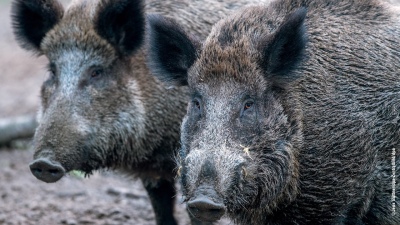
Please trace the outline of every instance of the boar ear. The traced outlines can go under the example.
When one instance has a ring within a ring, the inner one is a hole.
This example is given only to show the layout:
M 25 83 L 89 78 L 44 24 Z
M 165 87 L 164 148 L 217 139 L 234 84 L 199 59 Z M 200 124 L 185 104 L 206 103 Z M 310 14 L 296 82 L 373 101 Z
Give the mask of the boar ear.
M 295 72 L 296 68 L 305 57 L 305 51 L 307 40 L 306 35 L 306 31 L 304 23 L 307 11 L 305 8 L 299 8 L 287 16 L 281 26 L 271 35 L 265 36 L 262 40 L 261 44 L 262 60 L 261 64 L 268 78 L 273 80 L 278 87 L 282 87 L 299 77 Z
M 143 42 L 144 36 L 145 22 L 144 9 L 142 0 L 104 0 L 99 3 L 94 21 L 94 26 L 97 33 L 112 45 L 124 56 L 129 56 L 133 54 L 135 50 L 139 48 Z
M 64 11 L 63 7 L 58 1 L 54 0 L 15 0 L 12 4 L 12 25 L 14 34 L 20 46 L 27 50 L 31 50 L 37 52 L 35 53 L 40 53 L 40 45 L 44 37 L 48 31 L 54 27 L 61 19 L 63 15 Z
M 188 84 L 187 76 L 187 72 L 194 62 L 200 45 L 200 43 L 186 33 L 181 26 L 172 20 L 156 15 L 151 15 L 148 17 L 149 25 L 149 33 L 148 37 L 149 41 L 149 52 L 148 61 L 149 67 L 154 75 L 162 81 L 177 86 L 183 86 Z

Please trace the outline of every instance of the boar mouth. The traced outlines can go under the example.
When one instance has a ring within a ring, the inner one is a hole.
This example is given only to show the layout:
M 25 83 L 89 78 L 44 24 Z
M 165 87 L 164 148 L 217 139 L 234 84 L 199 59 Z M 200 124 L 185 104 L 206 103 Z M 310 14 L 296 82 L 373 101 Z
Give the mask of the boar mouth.
M 202 221 L 213 222 L 218 220 L 225 214 L 226 208 L 221 199 L 213 188 L 209 187 L 205 187 L 201 186 L 195 193 L 194 197 L 191 198 L 187 203 L 189 213 L 197 219 Z

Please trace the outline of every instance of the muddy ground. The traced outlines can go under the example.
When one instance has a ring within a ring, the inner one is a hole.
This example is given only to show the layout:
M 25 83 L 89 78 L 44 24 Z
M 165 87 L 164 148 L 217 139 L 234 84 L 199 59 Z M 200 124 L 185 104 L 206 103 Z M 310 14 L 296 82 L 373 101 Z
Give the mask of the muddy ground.
M 54 184 L 47 184 L 34 178 L 29 171 L 28 165 L 32 158 L 33 153 L 28 142 L 16 142 L 10 147 L 0 149 L 0 224 L 20 225 L 38 224 L 42 225 L 53 224 L 65 224 L 69 225 L 88 224 L 121 224 L 154 225 L 154 215 L 147 195 L 140 182 L 108 171 L 97 172 L 89 178 L 71 175 Z M 46 61 L 45 57 L 37 58 L 19 48 L 14 40 L 11 29 L 9 0 L 0 0 L 0 119 L 12 116 L 34 115 L 38 107 L 40 86 L 47 76 L 45 69 Z M 181 224 L 188 224 L 188 219 L 183 205 L 177 203 L 176 216 Z M 232 224 L 228 220 L 224 220 L 219 224 Z M 181 197 L 178 193 L 178 202 Z M 399 4 L 397 0 L 392 3 Z

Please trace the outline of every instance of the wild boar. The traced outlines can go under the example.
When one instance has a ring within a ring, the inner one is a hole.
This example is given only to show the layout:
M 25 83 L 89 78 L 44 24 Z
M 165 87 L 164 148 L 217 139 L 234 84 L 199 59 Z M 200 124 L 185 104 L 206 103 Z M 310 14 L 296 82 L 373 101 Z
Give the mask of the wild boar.
M 400 16 L 383 3 L 375 0 L 278 0 L 269 4 L 245 8 L 227 17 L 216 24 L 203 43 L 186 33 L 186 29 L 173 20 L 159 16 L 150 18 L 149 45 L 149 67 L 158 78 L 175 87 L 188 86 L 191 98 L 181 129 L 181 147 L 178 160 L 183 192 L 190 212 L 203 221 L 215 221 L 225 214 L 238 224 L 400 224 L 400 213 L 395 213 L 395 209 L 399 210 L 400 196 L 400 62 Z
M 34 161 L 29 165 L 33 175 L 44 182 L 56 182 L 71 170 L 80 170 L 88 174 L 95 170 L 103 168 L 111 168 L 126 172 L 140 178 L 149 194 L 158 224 L 177 224 L 173 216 L 175 164 L 173 159 L 179 146 L 179 127 L 186 108 L 187 100 L 187 88 L 177 88 L 169 90 L 159 81 L 150 75 L 145 63 L 146 53 L 143 47 L 146 22 L 145 13 L 156 12 L 176 18 L 196 36 L 205 37 L 213 24 L 225 14 L 243 5 L 249 4 L 253 0 L 242 0 L 235 3 L 212 0 L 192 1 L 188 0 L 150 1 L 134 0 L 77 0 L 72 2 L 66 10 L 57 0 L 14 0 L 12 7 L 13 28 L 17 40 L 22 47 L 39 55 L 45 55 L 49 61 L 49 77 L 43 84 L 41 91 L 41 106 L 38 117 L 39 123 L 34 139 Z

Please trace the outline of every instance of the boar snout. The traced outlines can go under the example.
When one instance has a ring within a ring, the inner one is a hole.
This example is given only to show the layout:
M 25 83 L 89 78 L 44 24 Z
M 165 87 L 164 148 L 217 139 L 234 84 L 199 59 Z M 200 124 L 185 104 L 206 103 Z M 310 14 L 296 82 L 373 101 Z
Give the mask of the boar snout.
M 63 177 L 65 173 L 65 169 L 58 163 L 51 162 L 49 159 L 45 158 L 39 158 L 35 160 L 29 165 L 32 173 L 36 178 L 47 183 L 52 183 L 57 181 Z
M 202 186 L 204 187 L 199 187 L 198 191 L 196 191 L 193 197 L 189 200 L 187 204 L 189 212 L 196 218 L 203 221 L 211 222 L 219 220 L 225 213 L 226 209 L 221 199 L 216 192 L 212 187 L 206 187 Z

